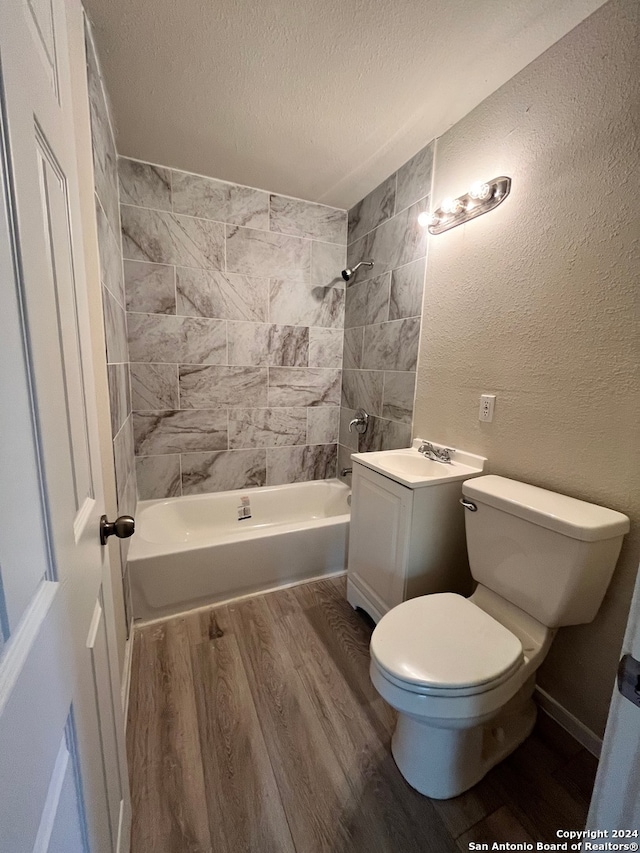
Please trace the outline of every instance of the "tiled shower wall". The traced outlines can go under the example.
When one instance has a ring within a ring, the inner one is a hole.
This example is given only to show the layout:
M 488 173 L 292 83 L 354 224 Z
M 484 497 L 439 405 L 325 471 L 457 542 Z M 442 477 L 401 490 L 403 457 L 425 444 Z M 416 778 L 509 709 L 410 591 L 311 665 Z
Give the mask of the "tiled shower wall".
M 120 222 L 116 149 L 108 103 L 90 30 L 88 24 L 85 31 L 95 188 L 95 199 L 101 276 L 111 420 L 118 509 L 118 514 L 135 514 L 137 499 L 133 444 L 133 435 L 125 309 L 125 295 L 120 237 Z M 130 617 L 131 612 L 128 577 L 125 572 L 124 582 L 125 602 Z M 126 564 L 129 540 L 125 539 L 120 542 L 123 569 Z
M 122 236 L 136 464 L 139 498 L 148 499 L 325 478 L 336 476 L 345 299 L 345 288 L 340 273 L 346 262 L 347 215 L 345 211 L 123 158 L 119 160 Z
M 362 260 L 374 259 L 374 268 L 361 267 L 346 288 L 343 375 L 339 443 L 339 468 L 350 466 L 350 453 L 407 447 L 411 440 L 417 359 L 419 344 L 428 231 L 417 223 L 419 213 L 429 209 L 434 146 L 431 142 L 348 212 L 348 267 Z M 348 431 L 348 424 L 359 407 L 371 415 L 367 430 L 363 435 Z

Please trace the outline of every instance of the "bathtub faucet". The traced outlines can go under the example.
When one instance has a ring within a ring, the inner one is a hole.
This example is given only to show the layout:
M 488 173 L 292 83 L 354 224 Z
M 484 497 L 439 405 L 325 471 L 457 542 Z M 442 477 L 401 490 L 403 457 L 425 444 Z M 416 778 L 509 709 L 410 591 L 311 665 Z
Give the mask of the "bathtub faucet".
M 341 477 L 345 477 L 352 474 L 352 468 L 348 467 L 350 468 L 343 468 L 341 471 Z

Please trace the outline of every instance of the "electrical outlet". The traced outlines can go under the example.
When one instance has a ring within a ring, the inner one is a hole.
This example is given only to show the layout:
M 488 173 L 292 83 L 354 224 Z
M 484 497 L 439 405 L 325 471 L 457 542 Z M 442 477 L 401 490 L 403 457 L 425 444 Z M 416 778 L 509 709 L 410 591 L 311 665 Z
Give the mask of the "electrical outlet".
M 481 395 L 480 399 L 479 416 L 479 420 L 483 422 L 491 423 L 493 419 L 496 395 Z

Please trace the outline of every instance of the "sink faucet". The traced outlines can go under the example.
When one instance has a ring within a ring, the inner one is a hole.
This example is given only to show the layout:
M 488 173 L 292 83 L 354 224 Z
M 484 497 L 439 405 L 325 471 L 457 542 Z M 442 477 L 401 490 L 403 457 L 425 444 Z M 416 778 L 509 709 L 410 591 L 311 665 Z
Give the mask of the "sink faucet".
M 420 453 L 430 460 L 447 464 L 452 464 L 451 453 L 454 452 L 452 448 L 436 448 L 429 442 L 423 442 L 418 449 L 419 454 Z

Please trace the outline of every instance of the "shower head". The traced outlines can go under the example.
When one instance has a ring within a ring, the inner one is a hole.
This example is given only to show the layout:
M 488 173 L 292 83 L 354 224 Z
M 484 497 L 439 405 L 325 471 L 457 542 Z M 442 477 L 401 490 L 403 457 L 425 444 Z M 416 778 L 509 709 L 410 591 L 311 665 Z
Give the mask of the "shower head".
M 348 282 L 360 266 L 374 267 L 374 260 L 372 259 L 368 261 L 361 261 L 352 267 L 354 268 L 349 268 L 342 270 L 342 276 L 345 281 Z

